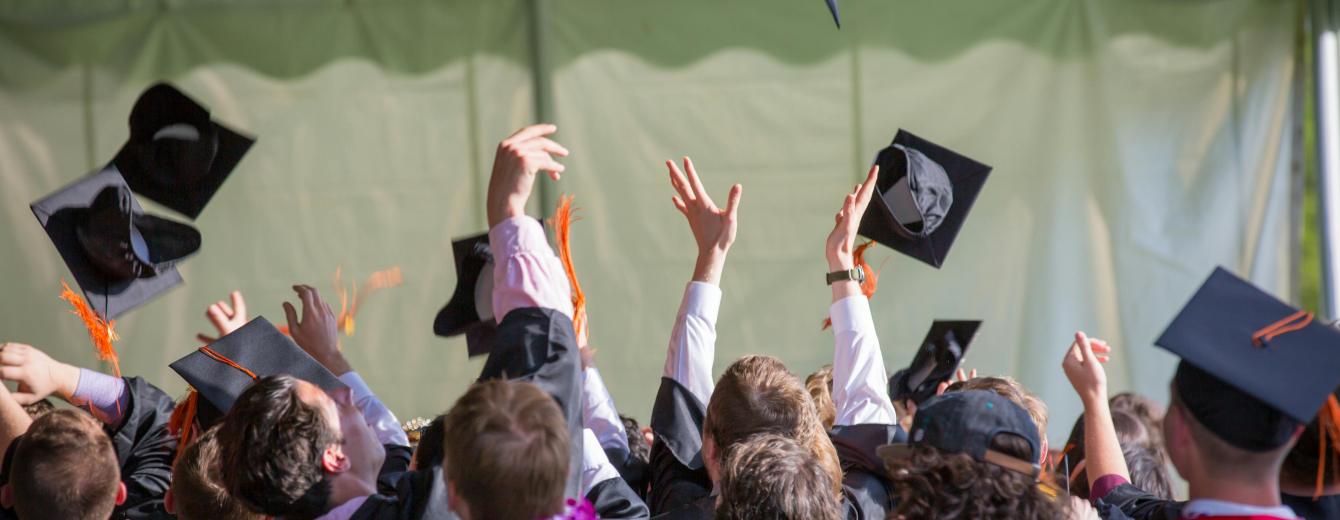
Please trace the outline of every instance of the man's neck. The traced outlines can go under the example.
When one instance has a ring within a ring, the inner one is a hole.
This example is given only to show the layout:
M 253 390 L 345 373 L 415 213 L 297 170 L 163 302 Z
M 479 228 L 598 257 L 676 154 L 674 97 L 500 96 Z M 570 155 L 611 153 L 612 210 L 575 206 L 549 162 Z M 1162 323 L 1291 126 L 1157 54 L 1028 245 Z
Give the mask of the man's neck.
M 348 473 L 344 473 L 334 479 L 332 484 L 328 510 L 339 506 L 352 499 L 369 496 L 376 493 L 375 483 L 367 482 Z
M 1245 505 L 1263 507 L 1275 507 L 1281 505 L 1278 481 L 1272 478 L 1256 479 L 1249 481 L 1241 481 L 1211 477 L 1199 479 L 1189 483 L 1189 496 L 1192 500 L 1201 499 L 1209 499 Z

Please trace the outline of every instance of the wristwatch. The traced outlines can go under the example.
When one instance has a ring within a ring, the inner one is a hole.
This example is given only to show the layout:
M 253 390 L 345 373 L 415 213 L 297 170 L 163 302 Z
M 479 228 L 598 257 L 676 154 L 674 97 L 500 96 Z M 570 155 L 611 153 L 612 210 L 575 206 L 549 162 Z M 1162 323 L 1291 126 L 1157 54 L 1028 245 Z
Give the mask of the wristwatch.
M 838 271 L 827 273 L 826 278 L 827 285 L 831 285 L 836 282 L 845 281 L 854 281 L 858 283 L 863 283 L 866 279 L 864 271 L 859 266 L 851 269 Z

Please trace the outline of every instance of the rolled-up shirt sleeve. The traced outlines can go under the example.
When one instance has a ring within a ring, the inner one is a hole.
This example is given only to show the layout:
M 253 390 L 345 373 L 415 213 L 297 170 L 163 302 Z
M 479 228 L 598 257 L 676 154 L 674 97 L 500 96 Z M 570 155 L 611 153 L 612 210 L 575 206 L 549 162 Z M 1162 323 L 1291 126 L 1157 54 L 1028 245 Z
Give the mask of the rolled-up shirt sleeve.
M 715 285 L 701 282 L 690 282 L 687 287 L 673 327 L 663 375 L 675 381 L 687 389 L 702 403 L 708 403 L 713 389 L 712 372 L 716 335 L 715 326 L 722 295 L 720 288 Z
M 595 435 L 600 447 L 607 449 L 620 449 L 624 454 L 629 452 L 627 434 L 612 397 L 609 393 L 596 367 L 589 367 L 584 370 L 583 391 L 584 406 L 583 411 L 584 426 Z
M 835 425 L 880 424 L 896 424 L 896 414 L 886 391 L 887 378 L 879 342 L 874 326 L 867 298 L 863 294 L 845 298 L 833 303 L 829 309 L 835 336 L 832 395 L 836 410 Z
M 518 308 L 544 308 L 557 310 L 572 319 L 573 313 L 570 286 L 561 262 L 548 244 L 543 228 L 538 221 L 529 217 L 522 216 L 505 219 L 489 230 L 489 245 L 494 258 L 494 287 L 492 303 L 495 318 L 500 322 L 511 311 Z
M 107 425 L 119 425 L 129 405 L 129 395 L 128 388 L 123 379 L 104 374 L 84 368 L 79 369 L 80 374 L 76 389 L 69 402 L 77 407 L 85 408 L 96 418 Z
M 340 381 L 350 388 L 355 403 L 364 417 L 366 424 L 374 431 L 380 443 L 401 446 L 409 446 L 409 442 L 406 434 L 394 415 L 376 396 L 356 372 L 352 371 L 338 377 Z

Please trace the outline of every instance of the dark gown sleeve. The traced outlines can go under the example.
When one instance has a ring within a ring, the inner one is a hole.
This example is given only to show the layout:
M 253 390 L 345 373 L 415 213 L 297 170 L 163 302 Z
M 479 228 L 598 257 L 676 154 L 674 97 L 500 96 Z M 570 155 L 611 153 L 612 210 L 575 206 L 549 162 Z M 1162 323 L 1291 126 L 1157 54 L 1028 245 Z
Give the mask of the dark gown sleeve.
M 407 446 L 391 444 L 386 444 L 382 446 L 385 451 L 385 458 L 377 480 L 377 492 L 383 494 L 395 494 L 397 481 L 404 475 L 408 473 L 408 467 L 413 454 L 412 449 Z
M 137 520 L 171 518 L 164 508 L 163 500 L 171 481 L 173 463 L 176 453 L 177 439 L 168 433 L 167 425 L 175 404 L 173 399 L 161 390 L 139 377 L 124 378 L 129 394 L 128 407 L 119 426 L 107 429 L 118 457 L 123 481 L 127 488 L 127 500 L 114 510 L 112 518 Z
M 888 475 L 882 460 L 877 454 L 877 448 L 882 445 L 906 442 L 906 433 L 897 425 L 870 424 L 835 427 L 829 434 L 837 453 L 843 472 L 843 489 L 845 517 L 849 519 L 869 520 L 886 518 L 893 507 L 896 496 L 890 488 Z
M 680 509 L 711 495 L 712 484 L 702 461 L 702 428 L 706 407 L 684 387 L 671 378 L 662 378 L 651 415 L 651 425 L 655 438 L 650 455 L 650 490 L 648 494 L 648 504 L 653 514 L 659 515 Z
M 351 520 L 433 520 L 458 518 L 451 513 L 444 476 L 441 466 L 431 468 L 401 473 L 396 480 L 394 494 L 390 495 L 380 493 L 369 497 L 351 516 Z
M 1283 505 L 1290 507 L 1297 515 L 1306 520 L 1340 520 L 1340 495 L 1324 495 L 1315 500 L 1310 496 L 1299 496 L 1282 493 L 1281 498 Z
M 650 478 L 649 465 L 647 461 L 634 457 L 626 450 L 619 448 L 606 448 L 604 451 L 608 460 L 632 490 L 641 498 L 645 500 Z
M 646 504 L 626 482 L 623 478 L 610 478 L 596 484 L 586 495 L 587 500 L 592 503 L 600 519 L 650 519 L 650 513 Z
M 1110 520 L 1176 520 L 1180 517 L 1181 509 L 1184 503 L 1160 498 L 1142 490 L 1129 483 L 1124 483 L 1115 488 L 1102 498 L 1094 501 L 1095 508 L 1102 518 Z
M 581 369 L 577 343 L 571 320 L 559 311 L 541 308 L 518 308 L 508 313 L 498 325 L 495 344 L 486 361 L 479 380 L 502 379 L 527 381 L 535 384 L 552 396 L 560 406 L 568 426 L 572 447 L 569 468 L 577 468 L 569 473 L 564 497 L 575 498 L 581 495 L 580 469 L 582 462 L 583 436 Z

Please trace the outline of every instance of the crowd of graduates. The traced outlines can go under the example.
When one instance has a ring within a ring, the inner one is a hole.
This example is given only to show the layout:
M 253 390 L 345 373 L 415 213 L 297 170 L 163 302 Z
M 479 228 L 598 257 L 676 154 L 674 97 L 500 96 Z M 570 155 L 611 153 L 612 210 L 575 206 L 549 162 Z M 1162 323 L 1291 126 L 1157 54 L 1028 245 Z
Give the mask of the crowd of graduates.
M 524 211 L 536 182 L 560 182 L 569 150 L 554 140 L 555 125 L 524 127 L 499 143 L 487 191 L 487 232 L 453 243 L 458 288 L 433 325 L 438 335 L 465 335 L 471 355 L 488 356 L 477 380 L 437 418 L 401 424 L 340 352 L 341 318 L 314 287 L 296 284 L 281 327 L 249 314 L 239 292 L 205 309 L 216 333 L 170 366 L 191 388 L 177 399 L 143 378 L 71 366 L 26 343 L 0 344 L 0 518 L 39 519 L 537 519 L 642 518 L 730 519 L 1113 518 L 1340 518 L 1340 354 L 1340 332 L 1220 268 L 1213 271 L 1155 343 L 1180 357 L 1166 406 L 1135 393 L 1109 394 L 1104 364 L 1121 349 L 1077 330 L 1058 365 L 1085 407 L 1063 446 L 1048 445 L 1048 407 L 1009 376 L 980 376 L 959 366 L 980 322 L 936 321 L 909 367 L 888 375 L 868 298 L 877 286 L 858 234 L 940 267 L 990 167 L 902 131 L 850 193 L 834 193 L 834 229 L 813 251 L 828 264 L 833 361 L 825 367 L 791 367 L 764 352 L 729 361 L 714 380 L 717 318 L 744 189 L 736 183 L 718 205 L 690 159 L 665 162 L 674 208 L 684 216 L 698 253 L 675 316 L 654 403 L 617 403 L 651 413 L 647 429 L 625 416 L 604 384 L 586 337 L 585 301 L 568 253 L 566 203 L 560 207 L 552 247 L 544 225 Z M 194 219 L 253 141 L 210 120 L 207 110 L 169 85 L 157 85 L 143 95 L 131 115 L 131 140 L 108 166 L 32 205 L 84 294 L 67 291 L 101 353 L 111 350 L 111 319 L 182 281 L 173 266 L 199 248 L 199 235 L 187 224 L 144 213 L 132 191 Z M 1174 473 L 1187 482 L 1184 500 L 1175 499 Z

